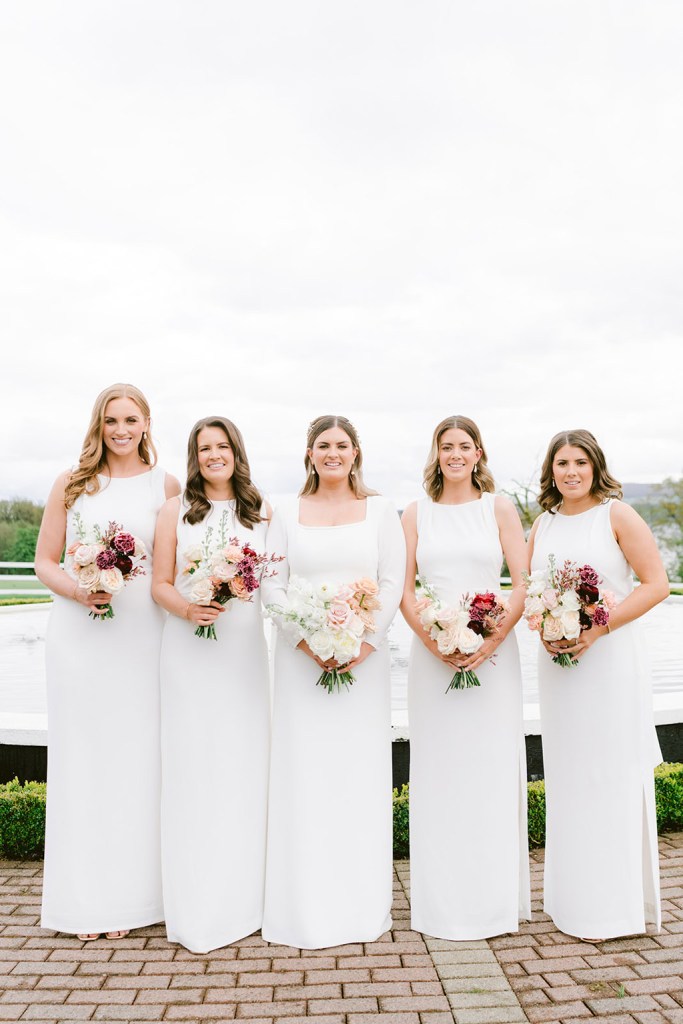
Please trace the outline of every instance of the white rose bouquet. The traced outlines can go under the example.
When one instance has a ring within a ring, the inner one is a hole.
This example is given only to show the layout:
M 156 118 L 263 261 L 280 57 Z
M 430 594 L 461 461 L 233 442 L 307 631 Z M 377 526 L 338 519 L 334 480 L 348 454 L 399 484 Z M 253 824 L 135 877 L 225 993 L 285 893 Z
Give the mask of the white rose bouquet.
M 540 633 L 544 641 L 552 643 L 561 640 L 577 640 L 583 630 L 590 629 L 592 625 L 606 625 L 609 620 L 609 613 L 616 603 L 614 594 L 607 590 L 600 591 L 601 580 L 595 570 L 589 565 L 580 566 L 567 559 L 559 570 L 556 566 L 555 556 L 550 554 L 547 568 L 523 574 L 527 594 L 523 613 L 529 628 Z M 563 667 L 577 666 L 579 661 L 568 654 L 558 653 L 551 660 Z
M 326 662 L 335 659 L 337 666 L 323 671 L 316 684 L 325 687 L 329 693 L 349 687 L 356 679 L 346 667 L 359 654 L 365 634 L 375 632 L 374 611 L 382 607 L 377 596 L 379 588 L 375 580 L 364 578 L 351 584 L 338 586 L 325 583 L 314 585 L 304 578 L 292 575 L 287 589 L 286 606 L 268 605 L 266 611 L 283 633 L 297 643 L 303 639 L 317 657 Z
M 104 592 L 114 595 L 120 592 L 128 581 L 147 572 L 140 564 L 146 557 L 146 550 L 143 543 L 115 522 L 110 522 L 104 533 L 96 523 L 89 530 L 85 526 L 78 511 L 74 516 L 74 523 L 78 538 L 66 551 L 70 574 L 75 578 L 79 587 L 91 593 Z M 99 606 L 106 610 L 100 614 L 90 611 L 90 618 L 104 620 L 114 617 L 113 605 L 109 604 Z
M 465 593 L 457 608 L 446 606 L 440 601 L 431 585 L 419 574 L 416 579 L 416 610 L 423 628 L 437 644 L 440 653 L 447 656 L 457 652 L 466 655 L 474 654 L 483 644 L 486 638 L 494 634 L 507 610 L 506 604 L 492 592 L 477 593 L 472 597 Z M 458 668 L 445 691 L 480 686 L 480 682 L 474 670 Z

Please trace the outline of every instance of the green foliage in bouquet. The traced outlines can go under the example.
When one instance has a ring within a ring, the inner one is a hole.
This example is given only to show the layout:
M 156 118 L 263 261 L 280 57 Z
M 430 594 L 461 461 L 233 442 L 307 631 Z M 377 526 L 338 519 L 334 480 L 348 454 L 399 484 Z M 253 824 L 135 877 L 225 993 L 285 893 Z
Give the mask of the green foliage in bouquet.
M 0 785 L 0 856 L 9 859 L 42 859 L 44 849 L 46 790 L 46 783 L 28 782 L 21 784 L 16 777 L 13 781 Z

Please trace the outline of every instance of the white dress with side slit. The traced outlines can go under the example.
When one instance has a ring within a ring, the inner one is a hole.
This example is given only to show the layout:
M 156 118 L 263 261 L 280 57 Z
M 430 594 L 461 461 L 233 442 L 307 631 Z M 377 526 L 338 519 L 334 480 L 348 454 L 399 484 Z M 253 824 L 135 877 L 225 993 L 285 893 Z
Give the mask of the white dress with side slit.
M 546 796 L 545 910 L 564 933 L 580 937 L 607 938 L 644 932 L 649 922 L 659 929 L 661 922 L 653 767 L 662 760 L 653 721 L 650 673 L 638 622 L 632 622 L 597 640 L 580 659 L 577 667 L 565 668 L 555 664 L 543 647 L 539 647 L 539 688 Z M 601 588 L 613 591 L 618 602 L 626 598 L 633 588 L 632 571 L 613 535 L 610 519 L 611 500 L 573 516 L 547 512 L 539 518 L 531 569 L 544 569 L 551 553 L 560 567 L 566 559 L 592 566 L 603 581 Z

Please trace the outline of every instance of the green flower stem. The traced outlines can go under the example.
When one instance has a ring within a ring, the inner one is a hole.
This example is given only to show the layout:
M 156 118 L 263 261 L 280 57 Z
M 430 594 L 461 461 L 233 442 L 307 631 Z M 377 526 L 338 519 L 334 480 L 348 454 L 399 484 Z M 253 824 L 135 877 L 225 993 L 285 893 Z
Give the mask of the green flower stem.
M 340 693 L 342 686 L 348 690 L 355 680 L 355 678 L 351 672 L 340 668 L 323 671 L 318 680 L 316 685 L 324 686 L 330 694 L 336 690 Z
M 462 689 L 480 686 L 480 682 L 475 672 L 471 670 L 458 669 L 455 673 L 446 691 L 446 693 L 453 689 Z

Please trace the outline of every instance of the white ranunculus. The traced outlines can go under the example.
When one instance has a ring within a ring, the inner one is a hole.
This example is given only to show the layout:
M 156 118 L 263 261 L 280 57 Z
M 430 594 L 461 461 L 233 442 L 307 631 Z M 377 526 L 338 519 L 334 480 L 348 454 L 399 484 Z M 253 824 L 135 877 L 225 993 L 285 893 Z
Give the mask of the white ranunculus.
M 579 611 L 570 610 L 563 613 L 560 620 L 562 624 L 564 635 L 566 639 L 577 639 L 581 633 Z
M 325 630 L 319 630 L 311 635 L 307 641 L 311 651 L 323 661 L 326 661 L 334 656 L 334 645 L 330 636 Z
M 577 593 L 573 590 L 567 590 L 560 598 L 560 605 L 562 606 L 563 612 L 577 611 L 581 608 L 581 603 Z
M 321 600 L 326 602 L 331 601 L 336 594 L 339 587 L 328 582 L 319 583 L 315 589 L 316 596 Z
M 100 585 L 103 590 L 113 595 L 119 592 L 124 587 L 125 583 L 122 573 L 117 567 L 112 567 L 100 571 Z
M 77 548 L 73 555 L 73 559 L 75 564 L 82 567 L 94 562 L 97 556 L 103 548 L 99 545 L 83 544 Z
M 197 562 L 201 561 L 203 556 L 201 547 L 198 543 L 188 548 L 183 554 L 183 558 L 190 562 Z M 137 546 L 137 540 L 136 542 L 136 548 Z
M 213 597 L 213 586 L 210 580 L 205 578 L 199 578 L 193 585 L 190 591 L 190 598 L 192 602 L 201 605 L 209 605 Z
M 99 588 L 101 571 L 94 561 L 81 568 L 78 572 L 78 586 L 90 592 L 94 592 Z
M 478 650 L 484 642 L 484 638 L 469 628 L 465 627 L 459 631 L 457 639 L 457 648 L 465 655 L 471 654 Z

